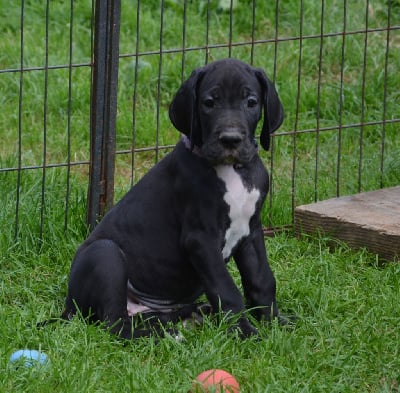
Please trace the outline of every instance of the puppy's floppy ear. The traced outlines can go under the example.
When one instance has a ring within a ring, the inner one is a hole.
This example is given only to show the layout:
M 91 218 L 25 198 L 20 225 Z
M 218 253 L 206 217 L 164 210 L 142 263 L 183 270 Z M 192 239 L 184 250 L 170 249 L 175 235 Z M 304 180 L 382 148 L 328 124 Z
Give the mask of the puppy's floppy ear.
M 172 101 L 169 108 L 169 117 L 175 128 L 184 134 L 191 140 L 192 149 L 194 145 L 199 146 L 202 144 L 201 133 L 197 116 L 197 88 L 199 83 L 205 72 L 204 67 L 194 70 L 188 79 L 180 87 Z
M 269 150 L 270 144 L 270 134 L 280 127 L 284 119 L 284 115 L 283 108 L 274 85 L 268 78 L 265 73 L 262 69 L 256 69 L 255 73 L 262 87 L 264 96 L 263 95 L 264 113 L 264 120 L 260 136 L 260 141 L 261 145 L 265 150 Z

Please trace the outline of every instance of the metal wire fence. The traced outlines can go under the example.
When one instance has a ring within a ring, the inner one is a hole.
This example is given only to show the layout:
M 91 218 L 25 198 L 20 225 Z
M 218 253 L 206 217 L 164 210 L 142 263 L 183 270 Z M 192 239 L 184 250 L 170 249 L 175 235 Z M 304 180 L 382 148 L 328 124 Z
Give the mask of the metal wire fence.
M 38 3 L 22 0 L 1 10 L 3 40 L 0 44 L 0 83 L 2 95 L 0 174 L 4 208 L 11 213 L 2 215 L 2 226 L 9 225 L 16 238 L 26 236 L 25 227 L 34 225 L 33 235 L 41 239 L 47 230 L 67 230 L 74 227 L 77 220 L 88 222 L 92 227 L 114 200 L 114 190 L 117 199 L 175 144 L 179 136 L 168 120 L 167 106 L 180 83 L 194 68 L 221 57 L 236 57 L 263 68 L 276 83 L 286 111 L 285 124 L 274 136 L 271 152 L 261 154 L 271 174 L 272 186 L 264 217 L 265 227 L 279 227 L 292 224 L 295 206 L 321 199 L 393 185 L 400 183 L 400 144 L 397 135 L 400 119 L 399 107 L 400 21 L 400 3 L 393 1 L 311 1 L 204 0 L 200 1 L 176 0 L 67 2 L 52 0 Z

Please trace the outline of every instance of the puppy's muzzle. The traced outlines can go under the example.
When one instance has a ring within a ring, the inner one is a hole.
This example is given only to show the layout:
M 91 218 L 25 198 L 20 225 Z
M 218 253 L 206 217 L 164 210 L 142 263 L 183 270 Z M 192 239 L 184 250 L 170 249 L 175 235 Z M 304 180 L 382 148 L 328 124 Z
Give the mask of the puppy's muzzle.
M 220 133 L 218 140 L 222 145 L 225 149 L 233 150 L 238 148 L 243 141 L 244 137 L 242 132 L 239 130 L 235 128 L 228 128 Z

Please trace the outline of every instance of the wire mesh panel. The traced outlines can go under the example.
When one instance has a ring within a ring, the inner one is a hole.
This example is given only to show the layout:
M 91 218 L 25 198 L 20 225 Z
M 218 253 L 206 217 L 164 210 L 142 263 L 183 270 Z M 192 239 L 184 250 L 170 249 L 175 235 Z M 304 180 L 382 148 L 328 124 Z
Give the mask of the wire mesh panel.
M 2 108 L 0 116 L 1 143 L 0 154 L 0 183 L 2 208 L 0 213 L 1 241 L 14 242 L 32 241 L 35 245 L 57 233 L 65 232 L 73 220 L 79 222 L 85 210 L 88 155 L 88 129 L 90 112 L 92 8 L 82 4 L 55 1 L 33 2 L 22 0 L 1 6 L 0 77 Z
M 163 155 L 176 142 L 178 135 L 169 122 L 167 112 L 168 104 L 182 80 L 195 68 L 211 61 L 226 57 L 235 57 L 265 69 L 266 73 L 275 81 L 286 111 L 286 119 L 281 129 L 276 132 L 271 153 L 261 153 L 271 173 L 272 187 L 264 221 L 266 226 L 280 226 L 292 223 L 294 206 L 331 197 L 393 185 L 400 183 L 399 142 L 397 137 L 400 115 L 396 102 L 398 97 L 399 32 L 400 8 L 398 3 L 377 1 L 284 1 L 267 2 L 247 0 L 223 1 L 138 1 L 123 5 L 121 33 L 120 80 L 119 98 L 117 188 L 123 192 Z M 129 173 L 132 182 L 125 182 Z
M 275 82 L 285 109 L 285 123 L 275 134 L 270 152 L 260 153 L 271 173 L 272 188 L 264 214 L 264 225 L 276 227 L 292 223 L 294 206 L 335 196 L 400 184 L 400 141 L 397 135 L 400 119 L 398 106 L 400 50 L 400 5 L 398 1 L 367 0 L 361 1 L 312 1 L 206 0 L 196 1 L 174 0 L 122 0 L 119 44 L 119 72 L 117 98 L 115 184 L 116 200 L 174 146 L 180 136 L 168 120 L 168 105 L 183 79 L 195 68 L 224 57 L 234 57 L 264 69 Z M 44 2 L 22 0 L 0 7 L 2 39 L 0 43 L 0 78 L 2 109 L 0 116 L 1 143 L 0 152 L 1 221 L 2 239 L 45 239 L 49 234 L 68 229 L 73 232 L 85 224 L 90 152 L 90 94 L 92 85 L 94 4 L 87 2 L 48 0 Z

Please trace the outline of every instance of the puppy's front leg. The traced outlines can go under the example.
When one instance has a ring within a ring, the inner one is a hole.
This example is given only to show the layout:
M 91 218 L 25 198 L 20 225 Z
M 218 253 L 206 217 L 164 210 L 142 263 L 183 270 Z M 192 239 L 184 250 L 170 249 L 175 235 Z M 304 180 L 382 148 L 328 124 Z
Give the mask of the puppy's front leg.
M 265 247 L 261 223 L 258 223 L 250 235 L 240 246 L 234 254 L 234 258 L 240 273 L 245 296 L 249 307 L 254 308 L 253 313 L 259 320 L 264 319 L 268 321 L 278 316 L 278 309 L 276 301 L 276 282 L 272 271 L 269 265 Z
M 227 268 L 221 252 L 217 245 L 210 241 L 210 236 L 205 236 L 201 233 L 193 233 L 187 236 L 186 235 L 185 246 L 189 251 L 191 262 L 197 273 L 203 286 L 206 295 L 214 311 L 220 310 L 225 313 L 229 313 L 240 314 L 236 327 L 242 337 L 247 337 L 258 333 L 243 314 L 245 310 L 242 294 L 236 285 Z

